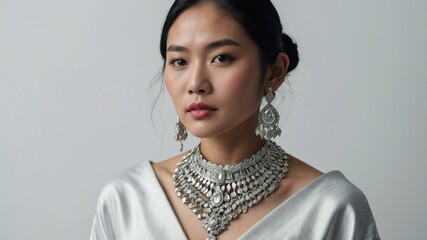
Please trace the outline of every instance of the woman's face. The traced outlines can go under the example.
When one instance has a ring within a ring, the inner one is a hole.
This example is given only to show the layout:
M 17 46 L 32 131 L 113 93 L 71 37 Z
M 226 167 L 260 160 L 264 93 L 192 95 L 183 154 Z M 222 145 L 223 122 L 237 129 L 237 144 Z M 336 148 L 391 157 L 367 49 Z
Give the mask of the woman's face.
M 210 4 L 202 4 L 187 10 L 180 15 L 171 27 L 168 34 L 166 60 L 164 75 L 164 80 L 175 106 L 178 115 L 185 126 L 194 135 L 201 138 L 213 137 L 226 134 L 241 135 L 254 130 L 257 122 L 257 113 L 264 90 L 263 88 L 258 48 L 255 44 L 246 34 L 240 25 L 232 19 L 219 12 L 216 7 Z

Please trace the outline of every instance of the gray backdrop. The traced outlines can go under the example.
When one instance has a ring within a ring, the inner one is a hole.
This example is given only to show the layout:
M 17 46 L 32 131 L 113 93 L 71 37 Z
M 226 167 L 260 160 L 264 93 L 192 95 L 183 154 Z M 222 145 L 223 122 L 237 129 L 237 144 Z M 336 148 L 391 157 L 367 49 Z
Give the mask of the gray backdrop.
M 150 91 L 149 84 L 161 70 L 161 59 L 158 49 L 161 24 L 172 1 L 50 0 L 0 0 L 0 239 L 10 240 L 21 239 L 88 239 L 98 194 L 104 183 L 121 170 L 136 164 L 143 159 L 158 161 L 178 153 L 178 146 L 172 139 L 175 114 L 167 93 L 162 96 L 154 111 L 153 119 L 155 124 L 151 123 L 151 104 L 158 91 L 158 85 Z M 427 189 L 426 185 L 427 135 L 427 1 L 379 0 L 345 1 L 331 0 L 283 1 L 275 0 L 288 33 L 298 41 L 301 54 L 300 66 L 288 79 L 289 85 L 281 90 L 284 101 L 275 101 L 283 116 L 281 124 L 284 134 L 278 141 L 287 151 L 323 171 L 339 169 L 368 196 L 382 239 L 422 239 L 427 227 Z M 198 140 L 192 139 L 185 144 L 186 148 L 194 146 Z

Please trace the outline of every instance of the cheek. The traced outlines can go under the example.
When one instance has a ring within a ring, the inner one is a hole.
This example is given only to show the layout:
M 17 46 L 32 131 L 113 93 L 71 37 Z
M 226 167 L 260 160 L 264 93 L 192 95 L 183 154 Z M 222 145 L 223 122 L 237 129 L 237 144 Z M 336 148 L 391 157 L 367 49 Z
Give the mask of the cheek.
M 174 88 L 173 87 L 173 82 L 165 75 L 164 74 L 163 80 L 166 87 L 170 95 L 172 95 L 172 92 Z
M 171 81 L 165 77 L 164 78 L 164 83 L 170 96 L 172 97 L 173 100 L 174 98 L 173 85 Z
M 165 84 L 168 91 L 170 97 L 175 107 L 175 109 L 179 109 L 180 108 L 179 101 L 179 94 L 176 85 L 177 85 L 175 80 L 174 82 L 173 79 L 168 79 L 165 75 L 164 80 L 164 84 Z
M 251 67 L 254 64 L 245 64 L 231 72 L 229 74 L 227 77 L 227 81 L 230 94 L 234 94 L 241 98 L 245 98 L 244 101 L 248 101 L 248 98 L 256 100 L 261 92 L 260 81 L 259 75 L 260 77 L 260 72 L 257 68 Z
M 164 79 L 164 83 L 169 93 L 169 94 L 172 98 L 175 102 L 175 100 L 179 94 L 180 91 L 182 91 L 182 84 L 177 78 L 176 80 L 176 76 L 172 76 L 173 74 L 172 75 L 165 71 L 163 79 Z

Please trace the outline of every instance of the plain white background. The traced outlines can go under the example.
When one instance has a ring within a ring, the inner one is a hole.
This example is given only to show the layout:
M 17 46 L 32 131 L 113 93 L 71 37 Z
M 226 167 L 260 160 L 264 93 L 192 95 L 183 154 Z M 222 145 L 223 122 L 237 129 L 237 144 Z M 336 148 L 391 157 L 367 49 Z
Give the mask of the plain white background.
M 0 239 L 16 240 L 21 239 L 60 239 L 64 240 L 88 239 L 98 194 L 105 182 L 122 170 L 146 159 L 158 161 L 178 153 L 178 145 L 172 140 L 175 113 L 167 93 L 163 94 L 155 108 L 151 122 L 151 104 L 158 92 L 158 84 L 150 90 L 149 85 L 159 72 L 162 64 L 158 48 L 162 22 L 172 1 L 50 0 L 0 0 Z M 338 168 L 366 194 L 377 222 L 382 239 L 422 239 L 427 227 L 427 178 L 425 173 L 427 156 L 427 2 L 422 0 L 334 1 L 283 1 L 275 0 L 286 31 L 299 43 L 301 60 L 300 65 L 288 79 L 289 85 L 281 90 L 282 100 L 275 103 L 282 115 L 283 136 L 277 141 L 289 152 L 325 172 Z M 195 145 L 198 139 L 191 139 L 184 144 L 187 149 Z

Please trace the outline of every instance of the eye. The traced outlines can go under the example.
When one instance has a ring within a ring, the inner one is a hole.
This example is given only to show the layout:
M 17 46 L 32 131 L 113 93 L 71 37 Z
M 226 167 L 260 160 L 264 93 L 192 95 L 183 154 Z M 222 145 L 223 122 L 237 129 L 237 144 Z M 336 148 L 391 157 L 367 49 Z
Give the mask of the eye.
M 227 62 L 231 62 L 233 59 L 233 57 L 226 55 L 223 54 L 216 56 L 213 60 L 212 62 L 221 63 Z
M 187 63 L 185 60 L 181 59 L 174 59 L 170 61 L 170 64 L 175 66 L 176 67 L 182 67 L 188 64 Z

